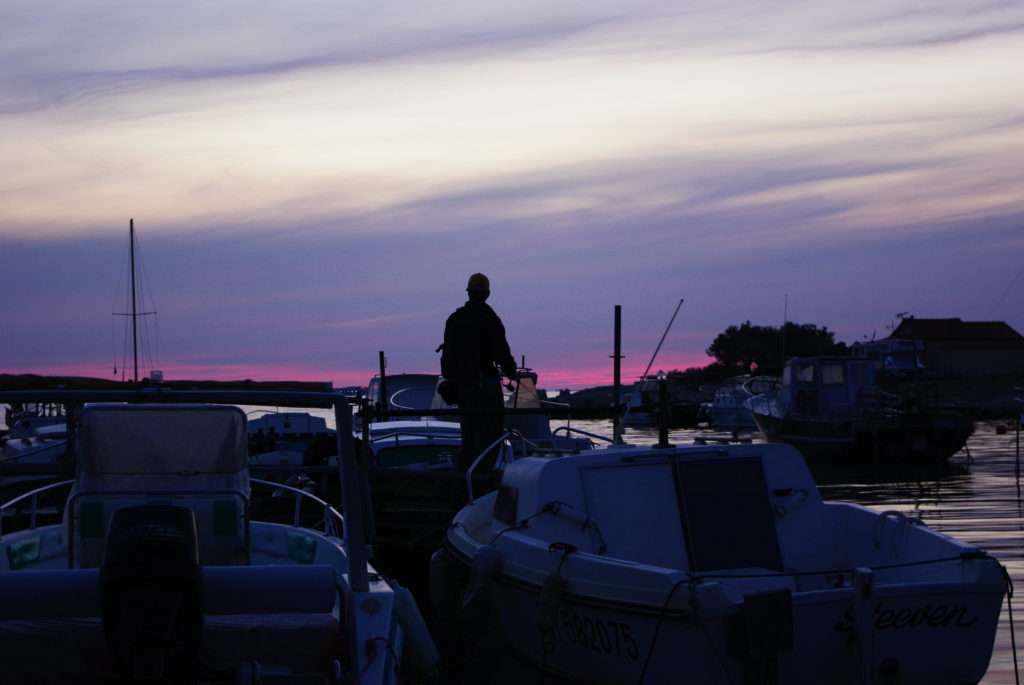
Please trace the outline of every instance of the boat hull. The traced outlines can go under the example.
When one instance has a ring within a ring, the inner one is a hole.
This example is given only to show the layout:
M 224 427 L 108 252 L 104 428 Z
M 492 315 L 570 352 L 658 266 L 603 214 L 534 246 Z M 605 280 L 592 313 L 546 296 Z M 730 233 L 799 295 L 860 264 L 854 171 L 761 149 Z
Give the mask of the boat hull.
M 751 635 L 739 603 L 725 610 L 672 610 L 567 594 L 552 609 L 542 587 L 501 574 L 494 582 L 489 629 L 472 622 L 472 634 L 499 641 L 499 647 L 478 645 L 477 650 L 508 653 L 534 671 L 573 683 L 725 683 L 758 682 L 855 684 L 864 682 L 863 668 L 871 669 L 874 680 L 886 674 L 899 674 L 894 682 L 960 685 L 979 682 L 987 669 L 1002 599 L 1002 588 L 994 583 L 984 591 L 964 585 L 924 586 L 911 590 L 881 589 L 867 606 L 871 621 L 869 653 L 865 655 L 855 630 L 855 597 L 852 588 L 792 594 L 792 649 L 773 656 L 758 653 L 759 646 L 773 639 L 768 635 Z M 494 682 L 521 682 L 522 673 L 503 670 L 485 675 Z M 775 631 L 782 622 L 764 624 Z M 685 598 L 685 585 L 678 593 Z
M 787 443 L 795 447 L 809 460 L 875 463 L 941 463 L 962 450 L 973 431 L 972 422 L 957 418 L 942 420 L 922 419 L 918 421 L 904 420 L 893 422 L 878 422 L 847 420 L 824 420 L 793 418 L 782 418 L 754 411 L 753 416 L 759 430 L 768 441 Z

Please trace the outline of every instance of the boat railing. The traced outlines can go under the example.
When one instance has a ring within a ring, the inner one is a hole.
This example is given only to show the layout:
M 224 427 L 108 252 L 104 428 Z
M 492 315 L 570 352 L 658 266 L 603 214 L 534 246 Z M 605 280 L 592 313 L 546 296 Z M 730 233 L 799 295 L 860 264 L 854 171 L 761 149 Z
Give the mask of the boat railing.
M 27 500 L 30 504 L 29 511 L 29 530 L 33 530 L 37 527 L 38 503 L 38 499 L 40 495 L 50 491 L 54 491 L 63 487 L 69 487 L 73 484 L 74 480 L 66 480 L 48 484 L 30 491 L 22 494 L 9 501 L 0 504 L 0 541 L 4 535 L 3 529 L 4 515 L 8 510 L 16 507 Z
M 293 525 L 300 526 L 302 505 L 305 500 L 311 500 L 323 509 L 323 531 L 326 536 L 339 537 L 344 525 L 344 516 L 326 501 L 307 491 L 291 486 L 266 480 L 251 478 L 250 482 L 273 489 L 287 491 L 295 496 L 295 504 L 293 518 Z M 25 502 L 29 502 L 29 530 L 36 529 L 39 510 L 39 497 L 45 493 L 73 485 L 74 480 L 66 480 L 43 486 L 21 495 L 0 505 L 0 541 L 4 534 L 3 528 L 4 516 L 8 510 L 14 509 Z M 189 491 L 189 494 L 205 494 L 207 491 Z M 126 494 L 138 494 L 133 491 Z M 240 491 L 232 493 L 241 495 Z
M 136 385 L 130 388 L 80 390 L 58 389 L 30 390 L 0 390 L 0 404 L 48 402 L 64 405 L 67 414 L 69 446 L 75 444 L 75 418 L 81 408 L 90 403 L 104 402 L 125 403 L 205 403 L 271 407 L 316 407 L 333 410 L 339 459 L 338 464 L 341 485 L 342 509 L 345 513 L 344 546 L 349 562 L 349 584 L 354 592 L 366 592 L 369 588 L 367 520 L 373 514 L 364 498 L 366 473 L 358 458 L 352 428 L 352 412 L 350 398 L 340 391 L 265 390 L 259 389 L 224 389 L 218 388 L 185 390 L 158 385 Z
M 460 439 L 460 432 L 449 430 L 443 430 L 432 432 L 425 430 L 411 430 L 396 429 L 382 434 L 371 435 L 370 442 L 377 443 L 393 439 L 397 442 L 401 438 L 410 437 L 432 439 Z
M 292 526 L 300 527 L 302 505 L 305 500 L 311 500 L 323 509 L 323 534 L 332 537 L 339 537 L 344 525 L 344 516 L 327 502 L 309 491 L 289 485 L 261 479 L 250 478 L 250 482 L 279 491 L 285 491 L 294 495 L 295 501 Z
M 528 439 L 519 431 L 515 429 L 506 429 L 502 434 L 482 451 L 474 460 L 466 472 L 466 477 L 468 500 L 469 504 L 475 501 L 472 476 L 474 471 L 487 455 L 508 439 L 513 438 L 518 439 L 522 449 L 522 453 L 525 454 L 527 445 L 538 450 L 542 448 Z M 514 452 L 511 459 L 515 459 Z
M 604 441 L 615 445 L 615 441 L 612 437 L 605 436 L 569 426 L 562 426 L 552 430 L 552 435 L 556 435 L 560 432 L 564 431 L 568 437 L 571 434 L 579 434 L 592 439 Z

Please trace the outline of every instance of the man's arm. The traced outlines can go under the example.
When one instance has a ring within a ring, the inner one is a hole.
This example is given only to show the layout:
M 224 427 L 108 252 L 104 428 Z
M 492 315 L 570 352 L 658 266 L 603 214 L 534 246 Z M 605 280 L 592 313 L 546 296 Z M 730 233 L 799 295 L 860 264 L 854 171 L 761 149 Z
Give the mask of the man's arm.
M 489 324 L 491 329 L 489 337 L 492 347 L 491 352 L 492 357 L 498 364 L 506 376 L 511 378 L 515 376 L 517 365 L 507 341 L 505 329 L 501 320 L 495 312 Z
M 453 361 L 453 357 L 455 353 L 455 347 L 452 340 L 451 329 L 451 316 L 446 321 L 444 333 L 444 339 L 440 363 L 441 365 L 441 375 L 447 379 L 454 380 L 455 372 Z

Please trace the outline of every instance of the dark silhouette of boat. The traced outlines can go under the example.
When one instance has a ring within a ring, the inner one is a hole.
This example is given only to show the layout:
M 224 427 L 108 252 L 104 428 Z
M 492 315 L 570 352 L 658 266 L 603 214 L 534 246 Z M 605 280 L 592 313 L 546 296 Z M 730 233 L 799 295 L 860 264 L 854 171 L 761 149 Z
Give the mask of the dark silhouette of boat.
M 935 463 L 947 460 L 962 449 L 974 428 L 969 416 L 955 409 L 930 405 L 918 398 L 888 394 L 877 383 L 878 365 L 874 360 L 837 357 L 805 357 L 791 359 L 787 362 L 779 390 L 752 398 L 749 402 L 756 425 L 768 441 L 792 443 L 810 460 L 853 461 L 876 463 Z

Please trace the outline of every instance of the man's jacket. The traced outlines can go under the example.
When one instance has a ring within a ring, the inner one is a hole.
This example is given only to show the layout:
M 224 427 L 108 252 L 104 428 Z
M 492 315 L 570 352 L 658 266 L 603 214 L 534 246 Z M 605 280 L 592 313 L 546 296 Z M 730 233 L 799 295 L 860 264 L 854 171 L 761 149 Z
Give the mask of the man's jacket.
M 475 302 L 471 300 L 454 312 L 446 321 L 444 336 L 444 346 L 441 361 L 442 376 L 458 384 L 477 384 L 482 378 L 496 374 L 496 365 L 508 374 L 517 368 L 511 353 L 502 322 L 492 308 L 484 302 Z

